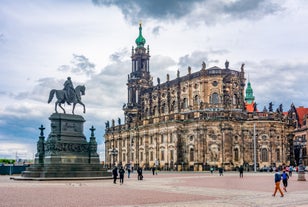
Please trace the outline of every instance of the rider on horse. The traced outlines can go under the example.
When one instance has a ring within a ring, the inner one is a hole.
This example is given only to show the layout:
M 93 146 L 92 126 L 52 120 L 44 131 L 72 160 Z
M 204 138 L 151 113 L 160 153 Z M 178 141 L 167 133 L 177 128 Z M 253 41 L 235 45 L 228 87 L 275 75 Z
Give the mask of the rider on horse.
M 73 103 L 73 101 L 75 97 L 75 90 L 73 86 L 73 84 L 70 77 L 68 77 L 64 84 L 64 88 L 63 88 L 65 96 L 66 101 L 69 106 L 72 101 Z

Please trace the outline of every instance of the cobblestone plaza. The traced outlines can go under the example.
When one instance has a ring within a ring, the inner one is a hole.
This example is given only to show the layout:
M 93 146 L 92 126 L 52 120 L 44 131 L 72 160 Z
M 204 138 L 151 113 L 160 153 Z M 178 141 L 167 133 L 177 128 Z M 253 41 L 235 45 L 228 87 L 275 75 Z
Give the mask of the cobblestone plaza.
M 15 181 L 10 179 L 10 176 L 0 176 L 1 203 L 0 207 L 22 206 L 27 207 L 46 206 L 44 207 L 58 206 L 73 207 L 82 206 L 89 206 L 93 207 L 104 206 L 162 206 L 166 207 L 185 206 L 193 207 L 202 206 L 225 206 L 229 207 L 238 206 L 308 206 L 308 182 L 301 181 L 297 181 L 297 174 L 293 173 L 289 180 L 289 185 L 283 199 L 277 193 L 276 197 L 272 197 L 274 186 L 274 173 L 244 173 L 244 178 L 239 178 L 238 172 L 226 172 L 223 176 L 219 176 L 217 172 L 212 175 L 208 172 L 160 172 L 154 176 L 149 172 L 144 172 L 144 180 L 138 181 L 135 171 L 128 180 L 126 173 L 123 186 L 118 183 L 113 185 L 113 180 L 109 179 L 101 180 L 74 180 L 52 181 Z

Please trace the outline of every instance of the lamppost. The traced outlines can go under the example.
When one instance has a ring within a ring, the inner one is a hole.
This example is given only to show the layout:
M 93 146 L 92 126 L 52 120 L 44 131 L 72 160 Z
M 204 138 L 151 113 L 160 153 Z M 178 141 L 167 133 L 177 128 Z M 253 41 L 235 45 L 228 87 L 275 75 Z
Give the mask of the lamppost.
M 294 141 L 294 149 L 299 150 L 299 154 L 298 169 L 298 179 L 296 180 L 301 181 L 306 181 L 305 176 L 305 170 L 303 164 L 302 156 L 303 148 L 306 147 L 306 143 L 307 141 L 305 137 L 297 137 Z
M 113 160 L 113 166 L 115 166 L 116 159 L 117 153 L 118 155 L 118 150 L 115 148 L 113 148 L 109 150 L 109 152 L 113 159 L 112 162 Z

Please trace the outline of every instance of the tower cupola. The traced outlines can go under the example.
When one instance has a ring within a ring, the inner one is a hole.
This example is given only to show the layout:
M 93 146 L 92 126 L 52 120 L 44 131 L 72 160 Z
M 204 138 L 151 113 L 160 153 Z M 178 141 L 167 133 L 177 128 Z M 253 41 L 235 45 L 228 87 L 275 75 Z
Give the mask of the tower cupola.
M 144 47 L 146 41 L 144 37 L 142 35 L 142 26 L 140 22 L 139 24 L 139 35 L 135 41 L 135 42 L 138 48 L 139 47 Z

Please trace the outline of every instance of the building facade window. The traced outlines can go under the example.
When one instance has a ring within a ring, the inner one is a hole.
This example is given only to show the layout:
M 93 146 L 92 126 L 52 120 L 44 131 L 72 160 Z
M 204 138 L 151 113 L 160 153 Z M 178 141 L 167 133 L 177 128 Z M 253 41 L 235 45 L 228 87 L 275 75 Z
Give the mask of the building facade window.
M 164 161 L 165 160 L 164 151 L 163 149 L 161 152 L 161 161 Z
M 276 149 L 276 156 L 277 162 L 280 162 L 281 161 L 280 156 L 280 149 Z
M 234 159 L 235 161 L 239 161 L 239 150 L 240 149 L 236 148 L 234 150 Z
M 194 160 L 194 149 L 192 147 L 190 150 L 190 162 L 193 162 Z
M 170 150 L 170 160 L 173 161 L 174 159 L 174 150 Z
M 150 161 L 153 161 L 154 159 L 154 154 L 152 150 L 150 153 Z
M 262 162 L 268 162 L 268 150 L 266 148 L 262 148 L 261 153 L 261 158 Z
M 211 97 L 210 103 L 211 102 L 213 104 L 218 104 L 219 102 L 219 97 L 218 93 L 213 93 Z
M 140 161 L 143 161 L 143 154 L 145 153 L 141 152 L 140 153 Z
M 125 163 L 126 159 L 126 154 L 124 152 L 122 155 L 122 159 Z

